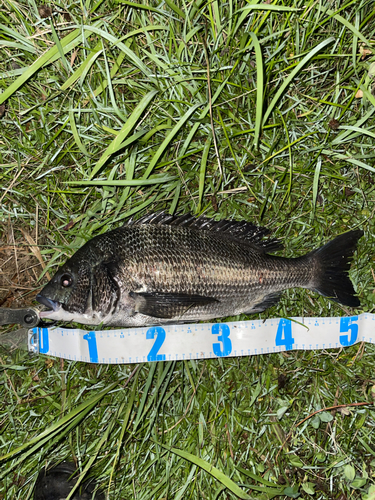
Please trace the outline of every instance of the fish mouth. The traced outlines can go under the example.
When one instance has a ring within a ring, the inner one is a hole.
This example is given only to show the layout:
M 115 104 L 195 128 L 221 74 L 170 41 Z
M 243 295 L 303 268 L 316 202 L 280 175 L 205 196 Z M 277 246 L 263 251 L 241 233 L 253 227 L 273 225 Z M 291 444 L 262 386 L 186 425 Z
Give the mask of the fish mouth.
M 56 313 L 62 308 L 61 303 L 48 298 L 40 294 L 36 295 L 36 300 L 43 305 L 49 308 L 48 310 L 39 312 L 39 316 L 42 318 L 46 318 L 50 317 L 51 314 Z

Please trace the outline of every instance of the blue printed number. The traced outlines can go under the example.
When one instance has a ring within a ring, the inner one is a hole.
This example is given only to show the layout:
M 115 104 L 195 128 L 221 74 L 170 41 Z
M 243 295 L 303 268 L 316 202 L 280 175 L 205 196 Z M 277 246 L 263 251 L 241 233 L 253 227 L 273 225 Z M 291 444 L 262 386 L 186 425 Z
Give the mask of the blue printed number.
M 283 318 L 284 319 L 280 319 L 277 331 L 276 336 L 275 342 L 276 346 L 285 346 L 285 350 L 292 350 L 294 342 L 294 338 L 292 336 L 292 325 L 291 321 Z
M 47 353 L 49 350 L 49 340 L 48 329 L 46 328 L 43 328 L 39 329 L 39 353 Z
M 89 354 L 90 362 L 94 363 L 98 363 L 98 355 L 96 339 L 96 335 L 94 331 L 91 331 L 84 335 L 83 337 L 88 343 Z
M 340 335 L 340 343 L 344 346 L 350 346 L 354 344 L 357 340 L 358 334 L 358 325 L 354 322 L 358 321 L 358 316 L 351 317 L 340 317 L 340 331 L 341 333 L 350 331 L 350 340 L 348 335 Z
M 166 354 L 158 354 L 159 350 L 164 342 L 166 335 L 165 330 L 161 327 L 151 327 L 146 333 L 146 339 L 156 339 L 147 357 L 147 361 L 162 361 L 166 359 Z
M 219 357 L 227 356 L 231 353 L 232 349 L 232 345 L 231 340 L 229 337 L 230 333 L 230 329 L 228 325 L 223 323 L 221 324 L 214 324 L 212 327 L 212 334 L 218 335 L 217 340 L 222 343 L 222 348 L 220 343 L 213 343 L 213 350 L 215 355 Z

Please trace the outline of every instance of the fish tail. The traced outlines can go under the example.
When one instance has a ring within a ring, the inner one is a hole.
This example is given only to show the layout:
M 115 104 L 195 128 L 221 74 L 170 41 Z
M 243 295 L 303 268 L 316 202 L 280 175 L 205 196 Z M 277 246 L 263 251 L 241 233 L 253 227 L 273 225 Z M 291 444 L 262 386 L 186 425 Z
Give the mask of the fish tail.
M 323 295 L 343 305 L 351 307 L 359 307 L 360 303 L 348 274 L 350 268 L 351 260 L 356 249 L 358 241 L 364 234 L 362 230 L 352 230 L 337 237 L 322 247 L 310 253 L 309 257 L 314 259 L 315 269 L 320 270 L 317 274 L 316 281 L 311 288 Z

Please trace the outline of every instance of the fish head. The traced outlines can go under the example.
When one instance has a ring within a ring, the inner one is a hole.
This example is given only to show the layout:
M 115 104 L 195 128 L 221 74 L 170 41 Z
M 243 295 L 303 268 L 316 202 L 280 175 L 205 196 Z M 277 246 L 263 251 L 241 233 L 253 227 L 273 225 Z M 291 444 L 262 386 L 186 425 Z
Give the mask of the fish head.
M 79 258 L 78 251 L 69 261 L 60 268 L 49 282 L 35 298 L 49 309 L 41 312 L 39 317 L 62 321 L 73 321 L 86 324 L 98 325 L 107 321 L 118 301 L 119 290 L 117 285 L 110 273 L 109 267 L 102 261 L 96 262 Z

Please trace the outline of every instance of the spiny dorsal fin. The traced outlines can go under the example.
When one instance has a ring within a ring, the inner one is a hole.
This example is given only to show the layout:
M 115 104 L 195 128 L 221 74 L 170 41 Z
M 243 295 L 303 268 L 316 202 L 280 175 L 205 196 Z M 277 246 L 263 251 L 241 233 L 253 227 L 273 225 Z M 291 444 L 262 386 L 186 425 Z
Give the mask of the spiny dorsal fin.
M 167 225 L 183 227 L 188 227 L 192 229 L 199 230 L 210 231 L 223 234 L 232 239 L 238 240 L 249 243 L 264 251 L 273 251 L 282 249 L 282 244 L 276 239 L 262 240 L 271 232 L 267 228 L 256 226 L 246 221 L 216 220 L 208 218 L 204 216 L 197 218 L 190 214 L 176 215 L 171 215 L 164 212 L 157 212 L 148 214 L 135 221 L 131 219 L 125 225 L 142 225 L 146 224 L 161 225 Z

